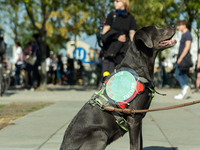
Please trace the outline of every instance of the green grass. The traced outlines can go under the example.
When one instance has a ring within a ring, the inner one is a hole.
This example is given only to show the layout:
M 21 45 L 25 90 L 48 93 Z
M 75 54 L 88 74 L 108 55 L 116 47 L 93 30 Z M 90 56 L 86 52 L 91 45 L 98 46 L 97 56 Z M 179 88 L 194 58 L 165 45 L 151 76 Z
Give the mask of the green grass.
M 36 102 L 16 102 L 18 103 L 13 103 L 2 105 L 0 105 L 0 129 L 1 129 L 6 126 L 9 125 L 9 122 L 16 119 L 24 116 L 30 113 L 41 109 L 48 106 L 52 105 L 53 103 Z

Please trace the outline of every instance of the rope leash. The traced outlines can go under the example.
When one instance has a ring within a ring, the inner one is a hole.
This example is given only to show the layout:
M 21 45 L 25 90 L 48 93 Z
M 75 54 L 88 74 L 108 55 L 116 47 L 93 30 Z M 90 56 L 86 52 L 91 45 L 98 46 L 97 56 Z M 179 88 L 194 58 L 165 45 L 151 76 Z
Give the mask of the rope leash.
M 123 109 L 117 108 L 110 106 L 106 106 L 102 107 L 105 109 L 103 110 L 110 111 L 114 111 L 123 113 L 128 114 L 143 113 L 156 111 L 165 110 L 173 109 L 187 106 L 195 104 L 200 103 L 200 100 L 195 101 L 191 102 L 190 102 L 177 105 L 166 107 L 154 109 L 137 110 L 127 109 Z

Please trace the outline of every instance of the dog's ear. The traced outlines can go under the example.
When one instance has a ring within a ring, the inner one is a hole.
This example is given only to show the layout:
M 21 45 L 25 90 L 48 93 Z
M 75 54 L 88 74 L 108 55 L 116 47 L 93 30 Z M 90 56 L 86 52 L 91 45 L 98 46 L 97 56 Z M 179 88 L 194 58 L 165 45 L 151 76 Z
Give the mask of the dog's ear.
M 141 40 L 148 48 L 152 48 L 153 46 L 152 40 L 151 39 L 147 33 L 141 29 L 137 31 L 135 35 L 135 37 L 136 41 Z

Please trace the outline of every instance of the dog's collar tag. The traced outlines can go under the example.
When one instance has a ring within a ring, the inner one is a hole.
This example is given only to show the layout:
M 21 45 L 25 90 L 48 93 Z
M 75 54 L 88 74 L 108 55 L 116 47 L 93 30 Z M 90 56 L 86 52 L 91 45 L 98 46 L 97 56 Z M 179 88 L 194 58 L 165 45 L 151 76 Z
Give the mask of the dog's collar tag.
M 109 78 L 105 80 L 106 87 L 103 95 L 112 103 L 117 105 L 122 108 L 125 108 L 127 105 L 129 103 L 134 99 L 137 94 L 143 91 L 144 91 L 144 85 L 140 82 L 138 80 L 138 76 L 136 72 L 132 69 L 128 68 L 122 68 L 118 70 L 107 77 Z

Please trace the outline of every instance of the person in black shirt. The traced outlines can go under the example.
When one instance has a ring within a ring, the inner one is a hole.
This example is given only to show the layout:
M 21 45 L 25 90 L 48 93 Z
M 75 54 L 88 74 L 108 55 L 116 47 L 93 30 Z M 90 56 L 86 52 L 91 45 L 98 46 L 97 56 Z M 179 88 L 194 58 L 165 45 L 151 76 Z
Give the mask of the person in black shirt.
M 72 85 L 73 83 L 74 69 L 74 59 L 70 58 L 70 55 L 68 54 L 66 55 L 67 59 L 67 74 L 66 72 L 67 76 L 67 80 L 69 85 Z
M 115 11 L 110 12 L 107 17 L 105 24 L 103 28 L 103 37 L 101 38 L 105 38 L 106 43 L 103 49 L 104 53 L 103 67 L 102 72 L 109 71 L 107 72 L 111 73 L 114 71 L 115 66 L 119 64 L 121 62 L 125 55 L 128 49 L 130 42 L 132 42 L 134 34 L 137 29 L 137 27 L 135 19 L 129 12 L 130 12 L 130 7 L 129 0 L 115 0 L 114 3 L 115 7 Z

